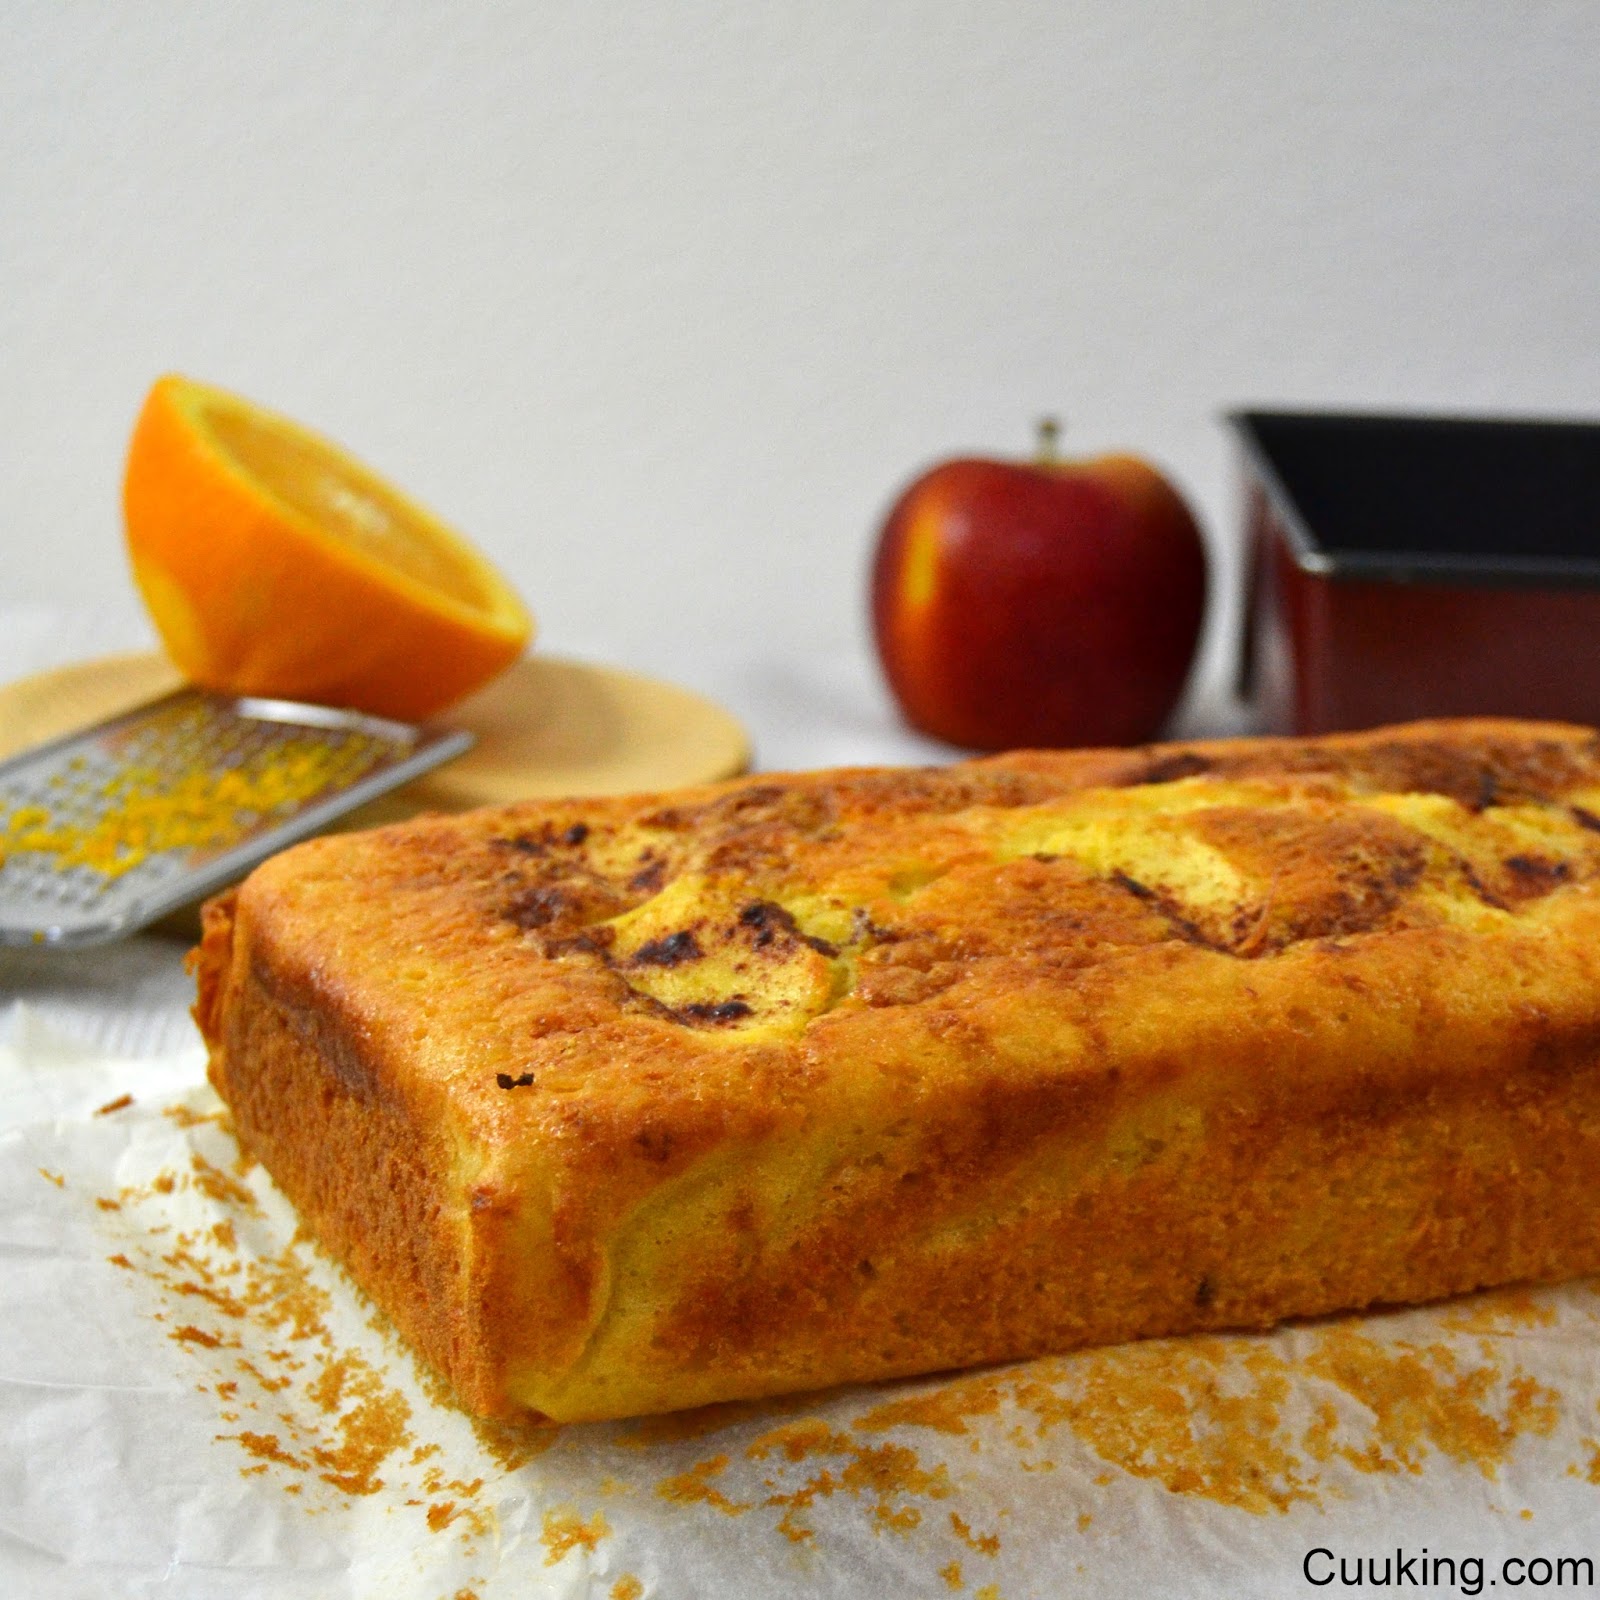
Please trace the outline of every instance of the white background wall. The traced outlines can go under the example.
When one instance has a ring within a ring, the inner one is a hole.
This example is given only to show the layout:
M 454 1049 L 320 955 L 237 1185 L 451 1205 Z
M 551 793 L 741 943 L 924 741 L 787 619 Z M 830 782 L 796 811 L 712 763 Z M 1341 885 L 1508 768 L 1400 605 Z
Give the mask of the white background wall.
M 455 522 L 505 568 L 539 615 L 545 647 L 621 661 L 740 695 L 853 717 L 877 690 L 864 662 L 863 571 L 876 519 L 900 481 L 946 452 L 1023 450 L 1040 410 L 1060 409 L 1078 448 L 1129 445 L 1163 461 L 1195 501 L 1219 561 L 1209 660 L 1215 682 L 1231 622 L 1235 513 L 1222 409 L 1245 400 L 1600 415 L 1600 6 L 1582 3 L 1279 5 L 1232 3 L 763 3 L 120 6 L 0 1 L 0 602 L 92 607 L 110 636 L 138 614 L 120 553 L 117 490 L 127 431 L 148 382 L 170 368 L 232 387 L 331 433 Z

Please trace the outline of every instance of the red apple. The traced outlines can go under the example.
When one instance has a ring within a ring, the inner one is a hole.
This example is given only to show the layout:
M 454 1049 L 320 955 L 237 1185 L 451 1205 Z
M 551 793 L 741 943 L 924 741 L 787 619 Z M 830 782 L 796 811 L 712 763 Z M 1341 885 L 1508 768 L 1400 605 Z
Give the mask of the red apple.
M 893 691 L 913 727 L 953 744 L 977 750 L 1140 743 L 1155 736 L 1175 706 L 1192 664 L 1205 604 L 1206 563 L 1199 529 L 1180 496 L 1153 467 L 1133 455 L 1114 454 L 1072 463 L 1055 457 L 1055 423 L 1040 424 L 1041 453 L 1032 463 L 958 458 L 938 465 L 908 486 L 883 526 L 873 571 L 872 604 L 877 647 Z

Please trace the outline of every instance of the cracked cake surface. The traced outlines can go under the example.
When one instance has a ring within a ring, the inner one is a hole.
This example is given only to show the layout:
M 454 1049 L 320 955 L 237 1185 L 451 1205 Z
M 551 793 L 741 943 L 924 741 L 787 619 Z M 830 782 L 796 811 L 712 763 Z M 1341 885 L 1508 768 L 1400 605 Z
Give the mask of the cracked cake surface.
M 1024 752 L 943 768 L 763 776 L 665 796 L 528 804 L 320 839 L 280 854 L 207 910 L 197 1013 L 238 1130 L 332 1251 L 477 1411 L 532 1408 L 559 1419 L 619 1415 L 990 1361 L 1125 1337 L 1234 1326 L 1600 1269 L 1600 742 L 1587 728 L 1475 720 L 1310 740 L 1235 740 L 1112 751 Z

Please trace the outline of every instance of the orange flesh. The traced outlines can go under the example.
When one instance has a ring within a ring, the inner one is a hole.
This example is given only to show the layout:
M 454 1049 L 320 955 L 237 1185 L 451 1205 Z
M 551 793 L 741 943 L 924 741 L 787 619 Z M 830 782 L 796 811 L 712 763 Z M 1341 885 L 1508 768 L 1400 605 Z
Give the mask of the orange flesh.
M 253 417 L 212 402 L 201 402 L 197 417 L 210 438 L 256 487 L 276 497 L 289 512 L 323 534 L 346 543 L 361 554 L 475 610 L 495 610 L 494 602 L 455 551 L 442 548 L 433 528 L 423 537 L 416 510 L 403 504 L 382 483 L 349 460 L 334 458 L 283 430 L 263 426 Z

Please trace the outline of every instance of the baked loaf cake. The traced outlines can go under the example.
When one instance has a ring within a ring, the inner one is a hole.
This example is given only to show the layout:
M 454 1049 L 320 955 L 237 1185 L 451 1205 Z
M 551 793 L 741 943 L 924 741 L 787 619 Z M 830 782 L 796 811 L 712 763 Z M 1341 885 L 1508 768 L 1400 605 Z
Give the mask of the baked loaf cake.
M 1139 1336 L 1222 1328 L 1600 1271 L 1600 737 L 1572 727 L 1474 720 L 1306 741 L 1224 741 L 1117 751 L 1014 754 L 938 770 L 858 770 L 757 778 L 665 796 L 516 806 L 313 841 L 281 854 L 206 911 L 197 1014 L 237 1129 L 323 1241 L 476 1412 L 602 1418 L 938 1369 Z

